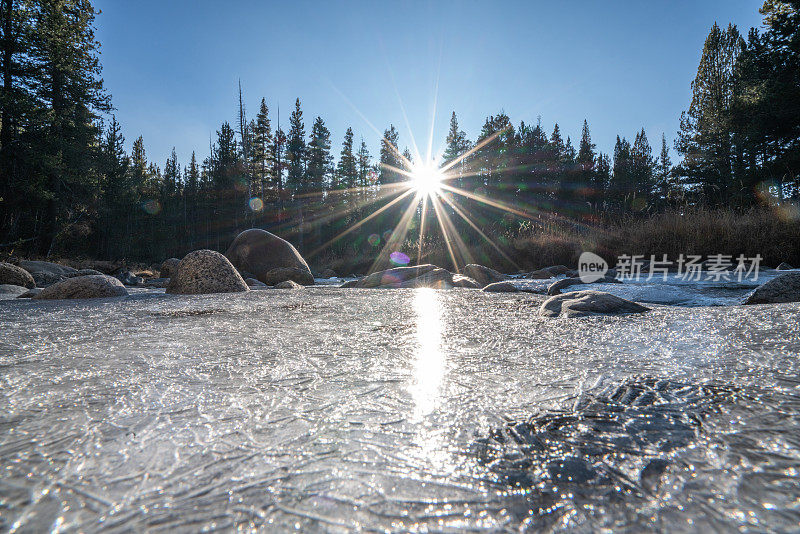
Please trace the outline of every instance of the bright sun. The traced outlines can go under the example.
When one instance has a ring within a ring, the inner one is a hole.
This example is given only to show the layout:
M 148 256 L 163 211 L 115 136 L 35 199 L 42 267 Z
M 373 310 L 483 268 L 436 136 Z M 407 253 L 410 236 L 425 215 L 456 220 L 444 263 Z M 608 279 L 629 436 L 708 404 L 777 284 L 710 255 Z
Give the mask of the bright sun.
M 426 164 L 416 164 L 412 166 L 410 182 L 414 190 L 416 190 L 419 196 L 430 196 L 439 192 L 442 184 L 443 175 L 432 160 Z

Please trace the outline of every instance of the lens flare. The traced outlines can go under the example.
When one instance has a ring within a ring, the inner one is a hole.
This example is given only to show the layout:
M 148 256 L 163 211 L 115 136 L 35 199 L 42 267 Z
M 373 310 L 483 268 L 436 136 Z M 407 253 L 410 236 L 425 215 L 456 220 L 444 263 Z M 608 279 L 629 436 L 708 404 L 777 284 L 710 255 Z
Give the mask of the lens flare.
M 260 198 L 256 197 L 252 197 L 249 201 L 248 203 L 250 208 L 253 212 L 258 212 L 262 211 L 264 206 L 263 202 Z
M 390 254 L 390 261 L 394 264 L 400 266 L 404 266 L 410 264 L 410 258 L 405 254 L 399 251 L 395 251 Z
M 410 177 L 411 186 L 417 193 L 421 197 L 425 197 L 432 196 L 440 192 L 442 183 L 444 176 L 433 160 L 428 162 L 419 164 L 413 164 L 411 168 Z

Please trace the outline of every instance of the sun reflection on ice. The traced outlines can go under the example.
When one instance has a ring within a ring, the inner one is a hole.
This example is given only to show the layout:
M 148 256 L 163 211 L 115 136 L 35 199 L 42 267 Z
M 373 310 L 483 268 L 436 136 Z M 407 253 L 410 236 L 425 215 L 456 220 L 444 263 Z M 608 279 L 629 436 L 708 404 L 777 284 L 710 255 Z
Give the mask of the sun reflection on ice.
M 413 306 L 416 316 L 417 336 L 417 350 L 414 362 L 414 383 L 410 388 L 414 403 L 414 419 L 418 421 L 433 411 L 438 401 L 440 385 L 445 373 L 445 357 L 441 350 L 442 336 L 442 325 L 439 298 L 435 290 L 426 288 L 415 289 L 414 295 Z

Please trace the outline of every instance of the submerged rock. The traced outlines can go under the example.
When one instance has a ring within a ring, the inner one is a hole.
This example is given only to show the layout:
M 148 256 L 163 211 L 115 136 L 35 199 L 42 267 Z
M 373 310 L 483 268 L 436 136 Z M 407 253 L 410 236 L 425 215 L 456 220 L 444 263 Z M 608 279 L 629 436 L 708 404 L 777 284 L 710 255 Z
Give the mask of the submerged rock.
M 218 252 L 207 250 L 199 250 L 187 254 L 179 263 L 176 270 L 167 287 L 166 292 L 174 294 L 198 294 L 236 292 L 249 291 L 248 286 L 227 258 Z
M 32 288 L 21 294 L 16 297 L 17 298 L 34 298 L 38 295 L 43 291 L 43 288 Z
M 260 281 L 254 278 L 247 278 L 246 277 L 245 282 L 248 286 L 252 288 L 257 287 L 267 287 L 267 285 Z
M 481 291 L 488 292 L 500 292 L 504 293 L 519 292 L 519 289 L 515 285 L 510 282 L 506 281 L 502 281 L 486 285 Z
M 30 290 L 23 286 L 11 284 L 0 284 L 0 298 L 16 298 L 20 295 L 25 293 Z
M 360 281 L 360 279 L 355 279 L 357 280 L 350 280 L 345 282 L 339 286 L 337 287 L 342 288 L 353 288 L 358 287 L 358 285 Z
M 0 262 L 0 284 L 20 286 L 27 288 L 33 288 L 36 284 L 32 275 L 27 271 L 21 267 L 5 262 Z
M 785 270 L 792 270 L 795 268 L 785 262 L 783 262 L 777 266 L 776 270 L 782 271 Z
M 430 264 L 408 267 L 399 267 L 373 273 L 363 278 L 353 287 L 386 289 L 393 288 L 408 288 L 427 287 L 444 289 L 453 287 L 453 276 L 450 272 Z
M 159 271 L 159 278 L 171 278 L 181 260 L 177 258 L 167 258 L 161 265 Z
M 476 264 L 467 264 L 463 270 L 465 275 L 473 279 L 482 286 L 485 286 L 490 284 L 507 280 L 508 277 L 491 268 Z
M 539 311 L 539 315 L 547 317 L 581 317 L 593 315 L 640 313 L 651 309 L 636 303 L 605 292 L 604 291 L 577 291 L 551 297 L 542 304 Z
M 239 234 L 224 254 L 237 269 L 251 273 L 262 282 L 268 285 L 273 285 L 282 281 L 291 280 L 306 285 L 313 285 L 314 281 L 313 276 L 306 262 L 294 246 L 287 241 L 269 232 L 259 229 L 249 229 Z M 277 269 L 289 269 L 289 271 L 277 271 Z M 277 279 L 278 276 L 285 276 L 281 279 Z
M 561 294 L 561 290 L 576 285 L 587 285 L 587 283 L 576 277 L 571 277 L 556 281 L 548 287 L 547 294 L 552 296 Z M 613 277 L 606 276 L 606 277 L 590 283 L 622 283 L 622 282 Z
M 274 288 L 277 289 L 303 289 L 303 286 L 291 280 L 286 280 L 275 285 Z
M 773 279 L 761 285 L 745 300 L 744 304 L 758 304 L 777 303 L 800 302 L 800 272 L 789 272 L 780 275 Z
M 45 288 L 37 295 L 31 298 L 40 299 L 80 299 L 114 297 L 127 295 L 128 292 L 119 280 L 113 277 L 106 275 L 91 275 L 87 276 L 80 276 L 69 278 Z
M 467 276 L 459 274 L 453 274 L 453 287 L 466 288 L 477 289 L 481 289 L 482 286 L 475 280 Z

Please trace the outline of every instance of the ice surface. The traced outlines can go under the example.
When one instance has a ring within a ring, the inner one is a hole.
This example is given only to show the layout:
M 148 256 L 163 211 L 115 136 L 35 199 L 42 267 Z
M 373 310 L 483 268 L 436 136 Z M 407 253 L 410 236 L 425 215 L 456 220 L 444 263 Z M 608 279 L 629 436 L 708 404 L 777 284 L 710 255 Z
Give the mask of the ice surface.
M 0 310 L 0 531 L 81 530 L 168 530 L 176 532 L 231 527 L 315 531 L 363 529 L 515 530 L 525 526 L 585 531 L 601 528 L 639 530 L 797 530 L 800 520 L 800 362 L 800 304 L 686 307 L 656 305 L 644 315 L 549 320 L 535 314 L 545 297 L 529 293 L 489 294 L 471 290 L 374 290 L 315 287 L 297 291 L 253 291 L 241 294 L 180 296 L 135 289 L 129 297 L 81 301 L 2 301 Z M 620 408 L 614 432 L 603 444 L 612 450 L 599 457 L 605 472 L 633 483 L 607 484 L 606 479 L 585 477 L 570 436 L 582 435 L 587 402 L 627 384 L 666 379 L 686 385 L 690 394 L 673 394 L 686 417 L 667 450 L 636 442 L 637 428 L 654 423 L 638 409 Z M 574 422 L 548 444 L 545 470 L 530 466 L 529 485 L 517 485 L 502 477 L 479 450 L 486 437 L 514 421 L 543 421 L 559 412 Z M 732 391 L 701 411 L 690 393 L 707 391 Z M 558 468 L 578 477 L 565 484 Z

